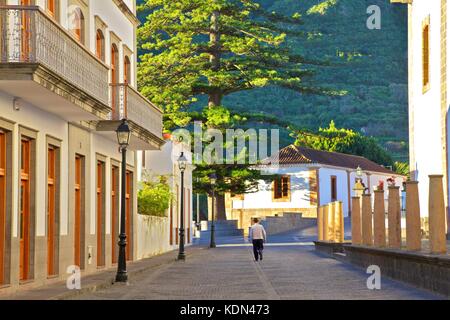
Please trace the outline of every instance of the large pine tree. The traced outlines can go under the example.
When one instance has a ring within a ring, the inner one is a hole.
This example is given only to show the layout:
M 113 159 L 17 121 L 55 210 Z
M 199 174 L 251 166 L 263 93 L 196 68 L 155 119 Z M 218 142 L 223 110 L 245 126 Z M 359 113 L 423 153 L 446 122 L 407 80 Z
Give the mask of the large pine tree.
M 223 98 L 232 93 L 274 85 L 283 87 L 307 94 L 326 94 L 337 95 L 343 94 L 330 88 L 316 87 L 311 80 L 315 70 L 329 64 L 318 57 L 306 57 L 292 53 L 286 44 L 286 37 L 307 37 L 312 35 L 308 32 L 299 30 L 303 22 L 299 13 L 289 17 L 272 12 L 266 12 L 256 0 L 147 0 L 138 8 L 148 16 L 138 31 L 138 38 L 142 55 L 140 61 L 138 79 L 142 93 L 165 110 L 165 129 L 172 129 L 179 126 L 187 126 L 195 117 L 203 119 L 206 127 L 224 129 L 235 125 L 235 119 L 222 103 Z M 205 192 L 209 189 L 207 174 L 213 171 L 219 173 L 219 191 L 239 193 L 250 191 L 259 175 L 245 166 L 212 166 L 198 163 L 196 173 L 201 182 L 195 184 L 196 190 Z M 198 100 L 204 103 L 204 110 L 198 113 Z M 217 203 L 222 204 L 218 212 L 223 214 L 223 199 Z M 324 3 L 333 4 L 326 0 L 318 4 L 319 9 Z M 194 105 L 197 112 L 192 113 Z

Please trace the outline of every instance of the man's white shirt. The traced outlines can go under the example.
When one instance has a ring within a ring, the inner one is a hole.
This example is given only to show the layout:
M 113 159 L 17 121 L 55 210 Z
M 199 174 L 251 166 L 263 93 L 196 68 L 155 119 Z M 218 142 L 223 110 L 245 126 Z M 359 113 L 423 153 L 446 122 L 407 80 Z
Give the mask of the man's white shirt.
M 266 240 L 266 232 L 264 228 L 261 224 L 257 223 L 251 227 L 250 234 L 250 238 L 253 240 Z

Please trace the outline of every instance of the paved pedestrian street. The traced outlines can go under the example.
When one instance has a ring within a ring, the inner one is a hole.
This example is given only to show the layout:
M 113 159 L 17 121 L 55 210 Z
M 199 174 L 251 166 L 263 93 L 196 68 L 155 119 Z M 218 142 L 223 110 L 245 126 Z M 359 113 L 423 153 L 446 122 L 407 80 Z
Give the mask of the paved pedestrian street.
M 307 231 L 286 234 L 270 238 L 264 253 L 264 260 L 258 263 L 253 260 L 251 248 L 244 239 L 218 239 L 218 249 L 209 249 L 203 243 L 204 249 L 191 253 L 184 262 L 174 260 L 130 279 L 129 285 L 115 285 L 106 289 L 76 297 L 76 299 L 127 299 L 198 300 L 209 299 L 225 300 L 229 299 L 246 300 L 250 299 L 255 300 L 300 299 L 304 300 L 319 299 L 333 300 L 338 299 L 386 299 L 390 300 L 419 299 L 441 299 L 441 297 L 405 284 L 382 277 L 381 290 L 369 290 L 366 283 L 369 276 L 365 271 L 315 252 L 311 238 Z M 169 253 L 176 257 L 176 252 Z

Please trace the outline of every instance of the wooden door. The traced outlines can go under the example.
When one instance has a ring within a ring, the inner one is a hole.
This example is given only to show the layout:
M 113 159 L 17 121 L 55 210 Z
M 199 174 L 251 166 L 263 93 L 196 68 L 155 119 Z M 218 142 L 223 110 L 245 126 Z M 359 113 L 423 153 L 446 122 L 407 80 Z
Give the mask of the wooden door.
M 30 27 L 31 19 L 31 15 L 34 12 L 30 10 L 22 10 L 21 13 L 21 61 L 28 62 L 30 57 L 30 51 L 31 29 L 31 25 Z M 32 6 L 32 0 L 21 0 L 20 3 L 21 6 Z
M 5 257 L 6 227 L 6 134 L 0 130 L 0 285 L 4 284 L 4 261 Z
M 55 258 L 56 230 L 55 221 L 56 215 L 55 211 L 56 191 L 56 150 L 52 147 L 48 147 L 48 160 L 47 197 L 48 197 L 47 202 L 48 207 L 47 210 L 47 270 L 49 276 L 55 275 Z
M 128 171 L 127 170 L 126 177 L 126 233 L 127 239 L 126 256 L 127 260 L 131 260 L 131 252 L 130 247 L 131 249 L 132 237 L 131 239 L 132 234 L 131 229 L 132 231 L 132 186 L 133 176 L 132 172 Z
M 118 236 L 118 225 L 119 217 L 117 201 L 118 199 L 118 178 L 119 168 L 113 165 L 111 175 L 111 212 L 112 230 L 111 234 L 112 242 L 112 263 L 117 263 Z
M 82 232 L 81 234 L 82 226 L 82 164 L 83 162 L 82 157 L 77 155 L 75 158 L 75 183 L 74 187 L 75 199 L 74 229 L 74 262 L 76 266 L 82 267 L 81 260 L 81 242 Z
M 20 204 L 20 280 L 27 280 L 29 276 L 29 265 L 30 243 L 30 144 L 31 144 L 29 140 L 21 140 L 21 180 L 20 187 L 21 185 Z
M 104 266 L 104 241 L 103 243 L 104 235 L 104 224 L 103 203 L 104 197 L 103 193 L 104 189 L 104 163 L 98 160 L 97 165 L 97 186 L 96 190 L 97 204 L 97 260 L 97 266 Z

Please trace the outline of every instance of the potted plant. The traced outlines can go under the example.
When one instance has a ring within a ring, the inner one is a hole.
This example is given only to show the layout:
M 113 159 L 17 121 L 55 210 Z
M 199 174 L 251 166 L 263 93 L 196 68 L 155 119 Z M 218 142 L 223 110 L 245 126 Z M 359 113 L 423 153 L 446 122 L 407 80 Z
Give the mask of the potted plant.
M 384 191 L 384 181 L 380 180 L 378 184 L 377 189 L 379 191 Z
M 396 186 L 395 177 L 391 177 L 387 179 L 387 182 L 390 187 L 394 187 Z

